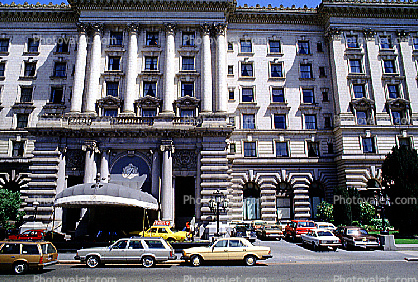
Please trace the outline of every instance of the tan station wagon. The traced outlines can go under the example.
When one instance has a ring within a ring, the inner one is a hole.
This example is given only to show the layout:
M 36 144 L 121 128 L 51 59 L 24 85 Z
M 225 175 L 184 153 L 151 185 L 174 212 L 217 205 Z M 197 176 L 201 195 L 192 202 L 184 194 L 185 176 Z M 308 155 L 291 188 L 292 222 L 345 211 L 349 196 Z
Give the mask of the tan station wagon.
M 240 237 L 232 237 L 230 238 L 225 238 L 217 240 L 210 247 L 194 247 L 183 250 L 183 254 L 182 259 L 190 263 L 194 266 L 199 266 L 204 261 L 244 261 L 246 265 L 251 266 L 255 265 L 257 260 L 262 260 L 272 258 L 270 247 L 252 245 L 248 240 Z
M 46 266 L 57 263 L 57 258 L 58 256 L 57 251 L 53 244 L 49 242 L 45 242 L 37 241 L 39 242 L 15 241 L 0 241 L 0 270 L 12 270 L 16 274 L 25 274 L 29 269 L 42 270 L 44 266 Z

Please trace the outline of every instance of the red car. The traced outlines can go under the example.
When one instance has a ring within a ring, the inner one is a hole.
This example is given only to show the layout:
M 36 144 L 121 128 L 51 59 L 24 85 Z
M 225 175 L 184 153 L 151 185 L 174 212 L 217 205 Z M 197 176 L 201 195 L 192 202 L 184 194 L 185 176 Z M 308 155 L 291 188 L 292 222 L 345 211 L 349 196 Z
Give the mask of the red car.
M 23 232 L 23 233 L 15 235 L 11 235 L 7 238 L 9 239 L 12 240 L 33 240 L 31 241 L 43 240 L 45 235 L 45 230 L 27 230 Z
M 306 234 L 309 230 L 314 229 L 315 229 L 315 225 L 314 221 L 308 220 L 291 220 L 291 221 L 285 228 L 285 236 L 288 241 L 291 237 L 293 241 L 296 241 L 302 234 Z

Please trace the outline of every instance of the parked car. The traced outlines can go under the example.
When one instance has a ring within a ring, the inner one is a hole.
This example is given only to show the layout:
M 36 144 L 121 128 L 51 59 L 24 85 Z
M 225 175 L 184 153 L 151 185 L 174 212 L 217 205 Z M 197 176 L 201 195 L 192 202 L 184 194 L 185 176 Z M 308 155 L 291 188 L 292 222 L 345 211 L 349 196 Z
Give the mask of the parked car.
M 244 261 L 245 265 L 251 266 L 255 265 L 257 260 L 264 260 L 272 257 L 270 247 L 260 246 L 254 246 L 246 239 L 239 237 L 231 237 L 229 238 L 224 238 L 216 240 L 210 247 L 195 247 L 184 249 L 182 257 L 186 262 L 190 262 L 193 266 L 197 266 L 201 265 L 203 261 Z
M 162 238 L 150 237 L 133 237 L 131 238 L 125 238 L 117 241 L 109 247 L 97 247 L 78 250 L 74 259 L 79 260 L 84 263 L 90 268 L 94 268 L 101 264 L 112 263 L 141 263 L 143 266 L 148 268 L 153 266 L 157 263 L 172 259 L 176 259 L 173 248 Z
M 291 237 L 293 241 L 296 241 L 301 235 L 306 233 L 310 230 L 315 228 L 315 224 L 314 221 L 308 220 L 291 220 L 290 224 L 285 227 L 285 236 L 288 241 Z
M 233 236 L 240 237 L 242 237 L 250 241 L 251 242 L 255 242 L 257 238 L 257 235 L 253 227 L 248 223 L 240 223 L 236 225 L 234 229 Z
M 305 246 L 310 246 L 315 250 L 317 250 L 322 247 L 331 248 L 336 252 L 337 248 L 341 246 L 341 242 L 339 238 L 334 235 L 330 230 L 324 229 L 311 229 L 313 230 L 309 230 L 306 234 L 302 234 L 301 236 L 302 244 Z
M 29 240 L 36 241 L 43 240 L 45 235 L 46 230 L 27 230 L 19 234 L 13 235 L 8 236 L 8 239 L 11 240 Z
M 134 234 L 131 232 L 128 234 L 133 235 L 138 235 L 144 237 L 160 237 L 169 242 L 179 241 L 181 242 L 186 240 L 191 239 L 192 235 L 190 232 L 182 231 L 177 231 L 173 228 L 169 226 L 163 225 L 162 226 L 154 225 L 146 231 L 142 231 L 136 232 L 138 234 Z
M 277 225 L 281 226 L 283 231 L 285 230 L 285 227 L 291 223 L 291 220 L 279 220 L 276 225 Z
M 46 266 L 57 263 L 57 259 L 58 255 L 55 246 L 50 242 L 39 241 L 35 242 L 17 241 L 0 241 L 0 270 L 12 270 L 16 274 L 23 274 L 30 270 L 42 270 Z
M 267 226 L 263 226 L 262 230 L 261 230 L 259 238 L 262 239 L 276 239 L 280 240 L 283 236 L 283 234 L 282 227 L 279 225 L 265 225 Z
M 254 230 L 256 233 L 257 237 L 258 237 L 262 230 L 265 225 L 267 225 L 267 222 L 265 221 L 256 221 L 252 223 L 252 226 Z
M 318 229 L 327 229 L 334 232 L 336 229 L 336 228 L 332 223 L 324 222 L 315 222 L 315 227 Z
M 380 246 L 379 239 L 376 237 L 368 234 L 366 230 L 360 227 L 354 226 L 342 226 L 337 228 L 336 232 L 336 236 L 340 238 L 342 245 L 345 249 L 356 248 L 362 248 L 366 249 L 379 248 Z

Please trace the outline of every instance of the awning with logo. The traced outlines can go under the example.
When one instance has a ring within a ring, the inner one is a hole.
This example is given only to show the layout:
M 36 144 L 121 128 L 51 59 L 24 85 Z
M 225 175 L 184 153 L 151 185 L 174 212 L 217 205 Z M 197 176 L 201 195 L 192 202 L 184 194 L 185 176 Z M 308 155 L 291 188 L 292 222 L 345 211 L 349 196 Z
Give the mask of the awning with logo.
M 57 195 L 54 202 L 54 206 L 58 207 L 73 208 L 83 208 L 99 206 L 140 207 L 146 209 L 158 210 L 158 202 L 153 196 L 145 192 L 132 188 L 112 183 L 101 183 L 97 184 L 93 183 L 87 183 L 85 184 L 79 184 L 65 189 Z

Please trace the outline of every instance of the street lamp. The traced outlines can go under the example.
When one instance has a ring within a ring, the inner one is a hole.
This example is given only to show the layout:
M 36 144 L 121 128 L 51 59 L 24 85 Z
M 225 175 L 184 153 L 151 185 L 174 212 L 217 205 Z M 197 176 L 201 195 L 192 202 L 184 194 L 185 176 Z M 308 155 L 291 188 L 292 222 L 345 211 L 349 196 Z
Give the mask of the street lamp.
M 32 204 L 34 208 L 34 220 L 33 218 L 34 225 L 36 220 L 37 214 L 39 203 L 38 201 L 34 201 Z
M 217 231 L 215 235 L 215 236 L 219 236 L 219 231 L 220 213 L 220 209 L 222 209 L 225 211 L 228 207 L 228 200 L 226 199 L 224 194 L 218 190 L 215 192 L 214 192 L 209 202 L 209 206 L 212 212 L 216 214 L 217 222 Z

